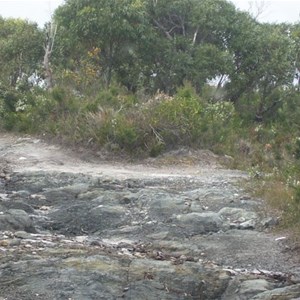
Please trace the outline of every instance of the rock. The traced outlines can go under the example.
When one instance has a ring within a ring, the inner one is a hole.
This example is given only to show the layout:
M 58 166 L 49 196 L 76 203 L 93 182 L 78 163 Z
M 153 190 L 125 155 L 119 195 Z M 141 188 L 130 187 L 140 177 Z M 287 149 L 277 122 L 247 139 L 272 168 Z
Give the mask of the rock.
M 10 240 L 4 239 L 5 240 L 0 240 L 0 246 L 2 247 L 6 247 L 10 245 Z
M 32 237 L 31 234 L 24 231 L 16 231 L 14 234 L 14 235 L 16 238 L 25 239 L 30 239 Z
M 21 201 L 6 201 L 4 204 L 5 208 L 8 209 L 18 209 L 23 210 L 27 213 L 30 214 L 34 214 L 35 212 L 34 208 L 30 205 Z
M 290 276 L 290 279 L 292 283 L 296 284 L 300 284 L 300 274 L 292 274 L 294 275 Z
M 256 279 L 252 280 L 247 280 L 241 283 L 239 294 L 247 296 L 249 298 L 251 295 L 256 294 L 269 290 L 273 288 L 273 285 L 268 282 L 267 280 L 263 279 Z
M 165 193 L 159 192 L 154 195 L 148 194 L 147 197 L 151 197 L 152 198 L 149 202 L 151 214 L 156 218 L 162 218 L 166 216 L 170 216 L 173 214 L 180 213 L 184 211 L 186 209 L 185 200 L 183 197 L 173 196 Z
M 87 183 L 78 183 L 73 185 L 65 186 L 64 187 L 57 189 L 63 191 L 69 194 L 77 195 L 85 193 L 89 190 L 89 184 Z
M 163 231 L 161 232 L 150 234 L 149 233 L 148 238 L 150 238 L 154 240 L 163 240 L 167 238 L 169 234 L 169 232 L 167 231 Z
M 126 221 L 128 217 L 126 214 L 126 207 L 118 205 L 113 205 L 109 206 L 101 205 L 93 206 L 97 203 L 78 202 L 77 204 L 68 206 L 68 207 L 53 211 L 48 214 L 52 221 L 49 225 L 51 229 L 57 230 L 61 233 L 66 234 L 76 234 L 80 235 L 88 233 L 93 233 L 97 232 L 99 234 L 105 230 L 114 229 L 126 224 Z
M 251 299 L 256 295 L 274 288 L 274 284 L 272 284 L 266 280 L 264 279 L 242 280 L 237 277 L 231 281 L 226 291 L 222 297 L 222 300 L 246 300 Z
M 0 230 L 20 230 L 28 232 L 35 232 L 35 231 L 32 220 L 28 214 L 23 210 L 17 209 L 11 209 L 2 215 L 0 215 Z
M 97 299 L 168 299 L 172 300 L 199 299 L 247 300 L 253 298 L 262 299 L 281 298 L 298 297 L 299 279 L 296 273 L 299 265 L 296 255 L 286 256 L 286 242 L 276 242 L 274 234 L 255 230 L 257 226 L 263 226 L 254 210 L 257 202 L 254 198 L 240 198 L 245 192 L 235 184 L 236 180 L 247 177 L 244 173 L 229 170 L 196 168 L 191 174 L 189 169 L 149 167 L 140 166 L 131 179 L 133 164 L 120 171 L 114 166 L 86 163 L 77 171 L 88 170 L 93 176 L 76 173 L 73 164 L 70 173 L 32 171 L 45 165 L 49 162 L 44 160 L 42 164 L 33 165 L 31 171 L 13 173 L 9 182 L 0 182 L 0 195 L 6 195 L 0 201 L 0 261 L 0 296 L 4 299 L 84 299 L 88 300 Z M 64 160 L 55 156 L 52 148 L 50 166 L 55 168 L 53 161 Z M 30 234 L 27 229 L 28 225 L 38 229 L 38 234 Z M 66 159 L 63 169 L 67 171 L 70 164 Z M 234 229 L 227 230 L 231 223 Z M 76 157 L 76 163 L 81 161 Z
M 16 191 L 12 193 L 11 198 L 14 199 L 25 199 L 29 197 L 30 195 L 31 194 L 27 191 L 25 190 L 18 190 L 20 191 Z
M 9 246 L 13 246 L 11 247 L 15 246 L 19 246 L 21 243 L 21 239 L 17 238 L 15 238 L 11 240 Z
M 176 265 L 173 264 L 169 261 L 155 261 L 147 259 L 136 259 L 130 264 L 129 275 L 129 288 L 128 293 L 125 294 L 125 299 L 199 299 L 219 299 L 226 287 L 230 279 L 230 277 L 224 272 L 220 270 L 206 270 L 201 264 L 197 264 L 190 262 L 185 262 L 184 264 Z
M 47 211 L 51 210 L 51 207 L 49 206 L 44 205 L 40 207 L 39 206 L 39 210 L 43 211 Z
M 242 223 L 250 220 L 254 220 L 258 219 L 258 217 L 256 213 L 252 211 L 249 211 L 245 209 L 240 208 L 224 207 L 219 212 L 220 218 L 221 216 L 224 220 L 226 222 L 233 223 L 231 222 L 238 223 Z
M 300 298 L 300 284 L 296 284 L 296 285 L 289 286 L 281 288 L 274 289 L 269 291 L 266 291 L 255 296 L 250 299 L 252 300 L 269 300 L 278 299 L 291 300 L 295 300 Z
M 204 213 L 192 213 L 181 215 L 176 216 L 176 222 L 180 228 L 183 228 L 183 231 L 189 235 L 205 234 L 211 232 L 215 232 L 219 231 L 222 225 L 222 221 L 218 213 L 210 212 L 206 212 Z
M 264 218 L 264 219 L 260 221 L 261 225 L 266 228 L 272 227 L 278 225 L 279 221 L 277 218 L 271 217 L 267 217 L 269 218 Z
M 133 193 L 129 193 L 125 195 L 120 199 L 120 204 L 130 204 L 135 203 L 138 199 L 138 195 Z
M 30 200 L 31 199 L 39 201 L 42 200 L 46 200 L 46 197 L 44 195 L 40 194 L 31 194 L 30 196 Z
M 256 224 L 256 221 L 252 219 L 253 220 L 250 220 L 240 223 L 238 228 L 241 229 L 245 229 L 243 230 L 250 229 L 254 229 Z

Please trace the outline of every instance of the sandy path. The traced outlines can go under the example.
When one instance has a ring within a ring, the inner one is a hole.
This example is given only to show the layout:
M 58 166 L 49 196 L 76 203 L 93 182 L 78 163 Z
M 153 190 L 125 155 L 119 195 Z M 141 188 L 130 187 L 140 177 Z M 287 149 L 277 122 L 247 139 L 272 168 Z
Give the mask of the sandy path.
M 189 160 L 188 153 L 180 154 L 175 165 L 168 163 L 171 157 L 167 157 L 160 159 L 150 159 L 136 163 L 132 163 L 116 161 L 111 160 L 107 161 L 84 153 L 77 153 L 69 149 L 63 148 L 57 145 L 51 145 L 39 139 L 30 137 L 22 137 L 0 134 L 0 149 L 2 149 L 1 157 L 8 161 L 13 170 L 17 172 L 32 171 L 52 171 L 76 173 L 82 173 L 93 176 L 105 176 L 120 179 L 134 178 L 141 179 L 163 177 L 188 177 L 186 178 L 200 177 L 204 179 L 210 180 L 216 177 L 224 176 L 230 178 L 245 178 L 246 174 L 243 172 L 222 169 L 217 161 L 217 157 L 208 151 L 198 151 L 193 154 L 192 160 Z M 171 154 L 173 162 L 177 159 L 174 154 Z

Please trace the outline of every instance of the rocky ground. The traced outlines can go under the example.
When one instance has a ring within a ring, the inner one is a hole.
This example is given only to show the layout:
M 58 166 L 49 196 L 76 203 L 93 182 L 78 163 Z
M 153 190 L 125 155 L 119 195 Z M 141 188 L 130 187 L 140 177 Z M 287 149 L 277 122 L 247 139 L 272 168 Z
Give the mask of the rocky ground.
M 287 237 L 273 234 L 270 230 L 278 220 L 263 213 L 263 202 L 248 195 L 237 182 L 248 178 L 243 172 L 222 169 L 217 162 L 217 157 L 208 151 L 193 151 L 183 150 L 171 153 L 160 158 L 133 164 L 117 162 L 107 162 L 100 157 L 92 156 L 82 151 L 75 153 L 30 137 L 22 138 L 1 134 L 0 142 L 0 300 L 65 299 L 138 299 L 222 299 L 226 300 L 249 299 L 300 299 L 300 265 L 296 255 L 289 250 Z

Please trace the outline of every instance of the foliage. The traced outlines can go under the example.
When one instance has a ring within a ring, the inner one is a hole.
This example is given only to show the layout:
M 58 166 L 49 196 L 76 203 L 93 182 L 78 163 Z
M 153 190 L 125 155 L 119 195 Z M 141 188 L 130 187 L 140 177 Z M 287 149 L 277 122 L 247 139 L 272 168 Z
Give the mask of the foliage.
M 3 84 L 15 87 L 20 80 L 27 78 L 33 74 L 38 68 L 42 58 L 43 52 L 43 36 L 41 30 L 38 29 L 37 25 L 20 19 L 4 19 L 0 17 L 0 59 L 1 69 L 0 80 Z
M 238 105 L 240 105 L 240 100 L 246 96 L 248 99 L 248 106 L 253 107 L 256 113 L 256 117 L 261 120 L 267 113 L 273 113 L 283 100 L 280 96 L 280 92 L 282 88 L 286 88 L 292 84 L 295 70 L 294 64 L 295 62 L 295 54 L 292 40 L 282 27 L 273 25 L 263 25 L 257 24 L 250 20 L 245 25 L 245 19 L 241 23 L 245 30 L 239 32 L 233 39 L 231 45 L 233 49 L 235 67 L 230 75 L 231 80 L 227 85 L 228 93 L 228 97 Z

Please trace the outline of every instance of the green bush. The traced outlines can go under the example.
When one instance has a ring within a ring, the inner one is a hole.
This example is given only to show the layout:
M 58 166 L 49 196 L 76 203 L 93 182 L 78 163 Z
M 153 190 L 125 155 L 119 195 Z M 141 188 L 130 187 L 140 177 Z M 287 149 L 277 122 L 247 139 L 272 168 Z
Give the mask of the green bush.
M 182 88 L 184 89 L 180 89 L 174 97 L 161 97 L 161 101 L 154 103 L 151 107 L 147 107 L 148 121 L 160 135 L 167 148 L 173 147 L 179 145 L 184 145 L 196 147 L 205 147 L 212 148 L 221 143 L 226 143 L 228 137 L 232 134 L 237 118 L 232 103 L 226 102 L 207 103 L 206 101 L 198 97 L 195 92 L 187 87 Z

